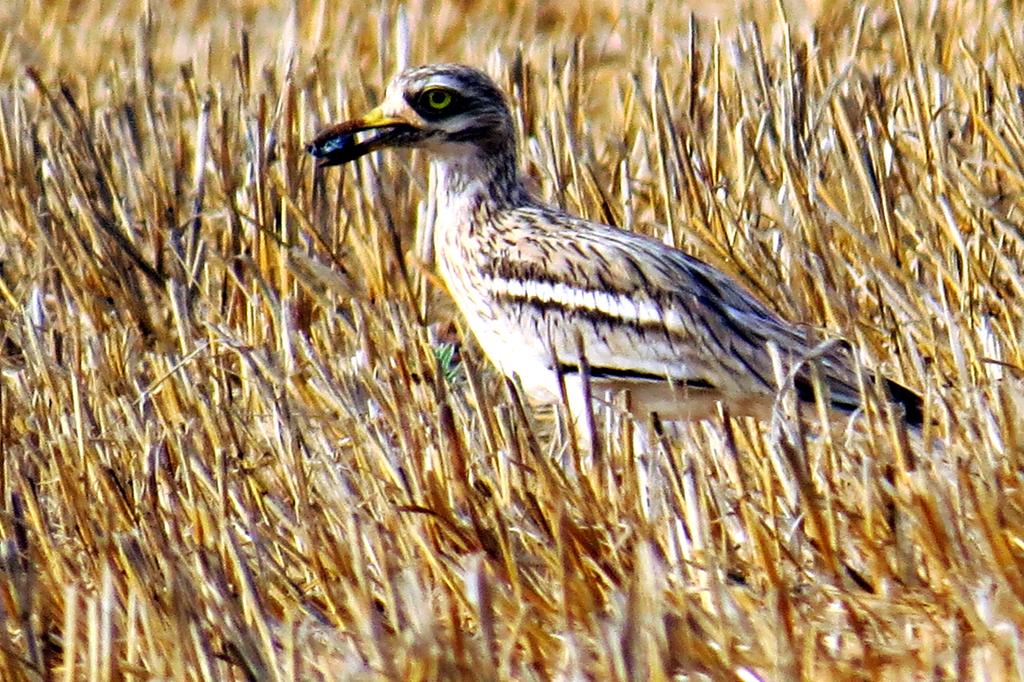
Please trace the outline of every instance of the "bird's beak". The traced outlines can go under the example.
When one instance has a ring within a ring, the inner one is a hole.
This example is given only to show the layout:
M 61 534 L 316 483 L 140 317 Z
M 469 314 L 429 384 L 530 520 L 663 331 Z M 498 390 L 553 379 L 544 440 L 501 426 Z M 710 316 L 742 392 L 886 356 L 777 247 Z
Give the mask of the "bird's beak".
M 375 108 L 362 117 L 330 126 L 322 130 L 306 146 L 306 151 L 317 158 L 317 167 L 333 166 L 347 163 L 375 150 L 391 146 L 402 146 L 412 144 L 422 136 L 422 129 L 414 125 L 404 118 L 397 116 L 389 116 L 383 113 L 380 108 Z M 358 134 L 373 131 L 369 136 L 358 139 Z

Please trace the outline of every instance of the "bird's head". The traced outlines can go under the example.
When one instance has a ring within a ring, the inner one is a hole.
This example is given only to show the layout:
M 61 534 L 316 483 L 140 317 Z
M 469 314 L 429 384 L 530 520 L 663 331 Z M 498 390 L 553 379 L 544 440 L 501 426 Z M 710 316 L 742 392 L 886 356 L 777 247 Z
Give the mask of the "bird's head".
M 447 64 L 412 68 L 401 73 L 388 86 L 382 103 L 362 117 L 331 126 L 319 132 L 305 149 L 315 157 L 321 167 L 347 163 L 378 149 L 393 147 L 418 147 L 448 155 L 463 155 L 482 150 L 486 152 L 511 145 L 513 126 L 509 109 L 497 85 L 483 72 L 464 65 Z

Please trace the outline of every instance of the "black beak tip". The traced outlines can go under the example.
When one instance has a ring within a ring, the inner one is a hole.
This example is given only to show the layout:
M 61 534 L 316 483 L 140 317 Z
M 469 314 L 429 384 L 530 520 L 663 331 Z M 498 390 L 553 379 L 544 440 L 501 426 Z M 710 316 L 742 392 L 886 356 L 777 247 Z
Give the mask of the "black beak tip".
M 315 159 L 315 168 L 322 168 L 338 164 L 334 160 L 333 162 L 329 155 L 325 153 L 322 147 L 313 142 L 311 142 L 305 145 L 305 151 Z
M 305 151 L 317 159 L 317 167 L 326 167 L 341 164 L 348 160 L 354 149 L 354 137 L 350 134 L 321 134 L 305 145 Z

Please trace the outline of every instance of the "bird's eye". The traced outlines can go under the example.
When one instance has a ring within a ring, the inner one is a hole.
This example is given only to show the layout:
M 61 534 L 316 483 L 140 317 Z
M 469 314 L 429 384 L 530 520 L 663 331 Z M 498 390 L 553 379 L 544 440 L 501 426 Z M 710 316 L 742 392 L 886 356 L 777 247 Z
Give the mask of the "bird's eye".
M 407 96 L 407 100 L 417 113 L 428 120 L 436 120 L 449 118 L 464 110 L 466 102 L 463 96 L 457 91 L 451 88 L 433 85 L 415 92 Z
M 436 111 L 440 111 L 451 105 L 453 99 L 452 95 L 448 90 L 437 88 L 426 91 L 425 95 L 425 101 L 430 108 Z

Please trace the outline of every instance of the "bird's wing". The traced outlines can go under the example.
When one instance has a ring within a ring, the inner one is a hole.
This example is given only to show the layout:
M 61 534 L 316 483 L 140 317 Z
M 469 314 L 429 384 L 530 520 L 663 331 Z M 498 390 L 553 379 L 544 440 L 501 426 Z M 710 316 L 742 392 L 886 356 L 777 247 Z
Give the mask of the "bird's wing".
M 684 384 L 711 387 L 727 395 L 772 394 L 775 390 L 774 373 L 767 345 L 776 344 L 784 362 L 791 364 L 806 357 L 810 348 L 804 331 L 777 316 L 735 281 L 717 269 L 651 238 L 571 217 L 539 207 L 517 211 L 500 232 L 501 237 L 479 254 L 485 289 L 517 317 L 516 323 L 530 322 L 548 337 L 559 362 L 570 368 L 578 361 L 580 340 L 594 376 L 644 381 L 667 379 Z M 835 349 L 817 358 L 834 407 L 851 412 L 859 403 L 859 395 L 845 350 Z M 799 369 L 794 381 L 800 399 L 814 400 L 808 369 Z M 555 225 L 558 229 L 540 230 L 534 225 Z

